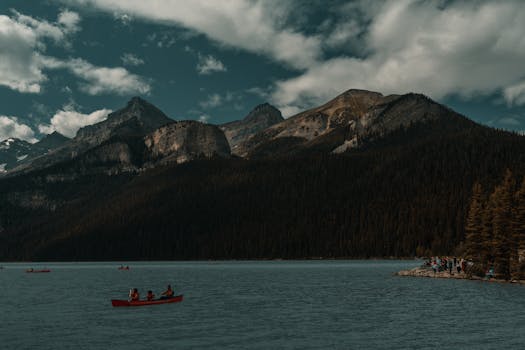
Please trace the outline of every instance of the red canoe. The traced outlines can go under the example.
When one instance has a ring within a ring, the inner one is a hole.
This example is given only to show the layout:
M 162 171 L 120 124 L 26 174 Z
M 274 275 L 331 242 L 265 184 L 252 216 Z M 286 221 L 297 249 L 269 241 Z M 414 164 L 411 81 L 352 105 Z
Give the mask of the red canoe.
M 172 303 L 181 302 L 183 299 L 183 295 L 179 295 L 171 298 L 163 299 L 158 299 L 150 301 L 144 300 L 137 301 L 119 300 L 112 299 L 111 302 L 113 307 L 120 307 L 139 306 L 154 305 Z
M 33 270 L 30 269 L 25 271 L 28 273 L 47 273 L 52 271 L 49 269 Z

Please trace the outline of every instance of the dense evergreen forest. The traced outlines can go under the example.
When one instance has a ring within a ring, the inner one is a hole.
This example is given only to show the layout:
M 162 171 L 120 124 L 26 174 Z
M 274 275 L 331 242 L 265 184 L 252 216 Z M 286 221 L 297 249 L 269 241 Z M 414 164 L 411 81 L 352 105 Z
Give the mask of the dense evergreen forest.
M 525 178 L 520 179 L 514 177 L 511 170 L 507 169 L 503 180 L 490 191 L 484 190 L 482 185 L 478 182 L 474 183 L 471 201 L 466 222 L 466 234 L 465 247 L 467 255 L 474 263 L 473 273 L 483 276 L 487 270 L 493 269 L 497 277 L 509 280 L 516 280 L 525 279 Z
M 223 259 L 345 257 L 403 257 L 453 253 L 457 246 L 464 247 L 466 218 L 470 207 L 473 185 L 480 182 L 486 190 L 500 184 L 508 167 L 516 179 L 525 175 L 525 139 L 515 134 L 476 126 L 454 132 L 422 134 L 421 125 L 399 130 L 367 147 L 338 155 L 314 151 L 293 156 L 253 159 L 209 159 L 151 169 L 138 175 L 79 175 L 70 179 L 63 165 L 61 180 L 50 180 L 50 174 L 57 171 L 57 167 L 0 181 L 0 256 L 5 260 L 36 259 L 50 260 L 137 259 Z M 38 207 L 14 205 L 13 196 L 23 197 L 29 193 L 32 199 L 41 195 L 45 204 Z

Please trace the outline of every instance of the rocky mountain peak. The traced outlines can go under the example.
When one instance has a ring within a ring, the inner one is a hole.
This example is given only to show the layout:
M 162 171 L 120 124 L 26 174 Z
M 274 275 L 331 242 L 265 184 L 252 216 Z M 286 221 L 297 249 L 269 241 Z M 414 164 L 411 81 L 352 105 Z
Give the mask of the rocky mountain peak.
M 55 131 L 50 134 L 46 135 L 39 141 L 35 144 L 37 146 L 46 149 L 52 149 L 57 148 L 64 144 L 66 142 L 70 139 L 56 131 Z
M 130 111 L 139 111 L 144 110 L 149 107 L 154 106 L 148 102 L 140 97 L 138 96 L 134 96 L 128 101 L 126 107 L 123 109 Z
M 246 122 L 251 122 L 263 119 L 266 119 L 269 123 L 273 124 L 281 121 L 284 119 L 280 111 L 269 103 L 265 103 L 258 105 L 250 111 L 248 115 L 242 120 Z
M 383 97 L 383 94 L 378 92 L 361 89 L 349 89 L 344 92 L 337 97 L 346 96 L 366 97 L 366 96 L 373 97 Z
M 152 104 L 138 96 L 135 96 L 129 100 L 125 107 L 108 115 L 108 119 L 116 119 L 122 121 L 135 117 L 147 128 L 151 131 L 165 124 L 174 121 L 166 116 L 162 111 Z
M 238 154 L 238 145 L 244 142 L 250 137 L 263 130 L 284 120 L 280 111 L 276 108 L 268 103 L 263 103 L 254 108 L 241 120 L 226 123 L 219 126 L 228 140 L 232 153 Z
M 80 129 L 74 139 L 76 141 L 91 144 L 100 144 L 109 138 L 115 129 L 119 128 L 119 126 L 131 119 L 136 118 L 143 130 L 144 135 L 160 127 L 173 121 L 159 109 L 145 100 L 139 97 L 133 97 L 124 108 L 109 114 L 106 120 Z

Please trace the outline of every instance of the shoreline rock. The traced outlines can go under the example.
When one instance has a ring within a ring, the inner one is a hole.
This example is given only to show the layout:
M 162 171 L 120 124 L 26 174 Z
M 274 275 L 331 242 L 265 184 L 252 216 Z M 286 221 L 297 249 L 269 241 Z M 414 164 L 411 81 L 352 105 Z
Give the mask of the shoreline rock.
M 418 267 L 408 270 L 401 270 L 393 274 L 397 276 L 408 277 L 420 277 L 431 278 L 454 279 L 462 279 L 467 280 L 488 282 L 520 284 L 525 285 L 525 280 L 505 280 L 493 278 L 488 279 L 476 276 L 471 276 L 463 272 L 458 273 L 454 271 L 451 275 L 448 270 L 434 273 L 434 272 L 431 268 Z

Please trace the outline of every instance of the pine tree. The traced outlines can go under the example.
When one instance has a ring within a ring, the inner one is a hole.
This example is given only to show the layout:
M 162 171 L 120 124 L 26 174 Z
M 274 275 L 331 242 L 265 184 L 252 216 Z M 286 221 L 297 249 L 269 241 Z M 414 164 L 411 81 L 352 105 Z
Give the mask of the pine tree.
M 506 279 L 510 279 L 510 258 L 512 249 L 511 228 L 512 211 L 514 182 L 511 171 L 507 168 L 503 181 L 495 190 L 495 197 L 496 203 L 493 214 L 493 220 L 494 256 L 494 268 L 496 276 Z
M 512 237 L 512 248 L 510 262 L 511 278 L 514 280 L 518 280 L 524 278 L 522 272 L 525 268 L 525 176 L 519 189 L 514 196 L 514 205 L 512 215 L 511 227 Z
M 466 254 L 467 258 L 472 259 L 474 263 L 479 264 L 482 262 L 482 234 L 483 224 L 482 220 L 483 204 L 483 193 L 481 184 L 477 181 L 472 188 L 472 196 L 470 206 L 467 217 L 465 229 L 466 235 Z
M 494 212 L 496 204 L 496 192 L 494 191 L 489 197 L 483 207 L 481 220 L 482 224 L 481 239 L 480 249 L 481 265 L 482 269 L 485 271 L 493 264 L 494 256 L 493 222 Z

